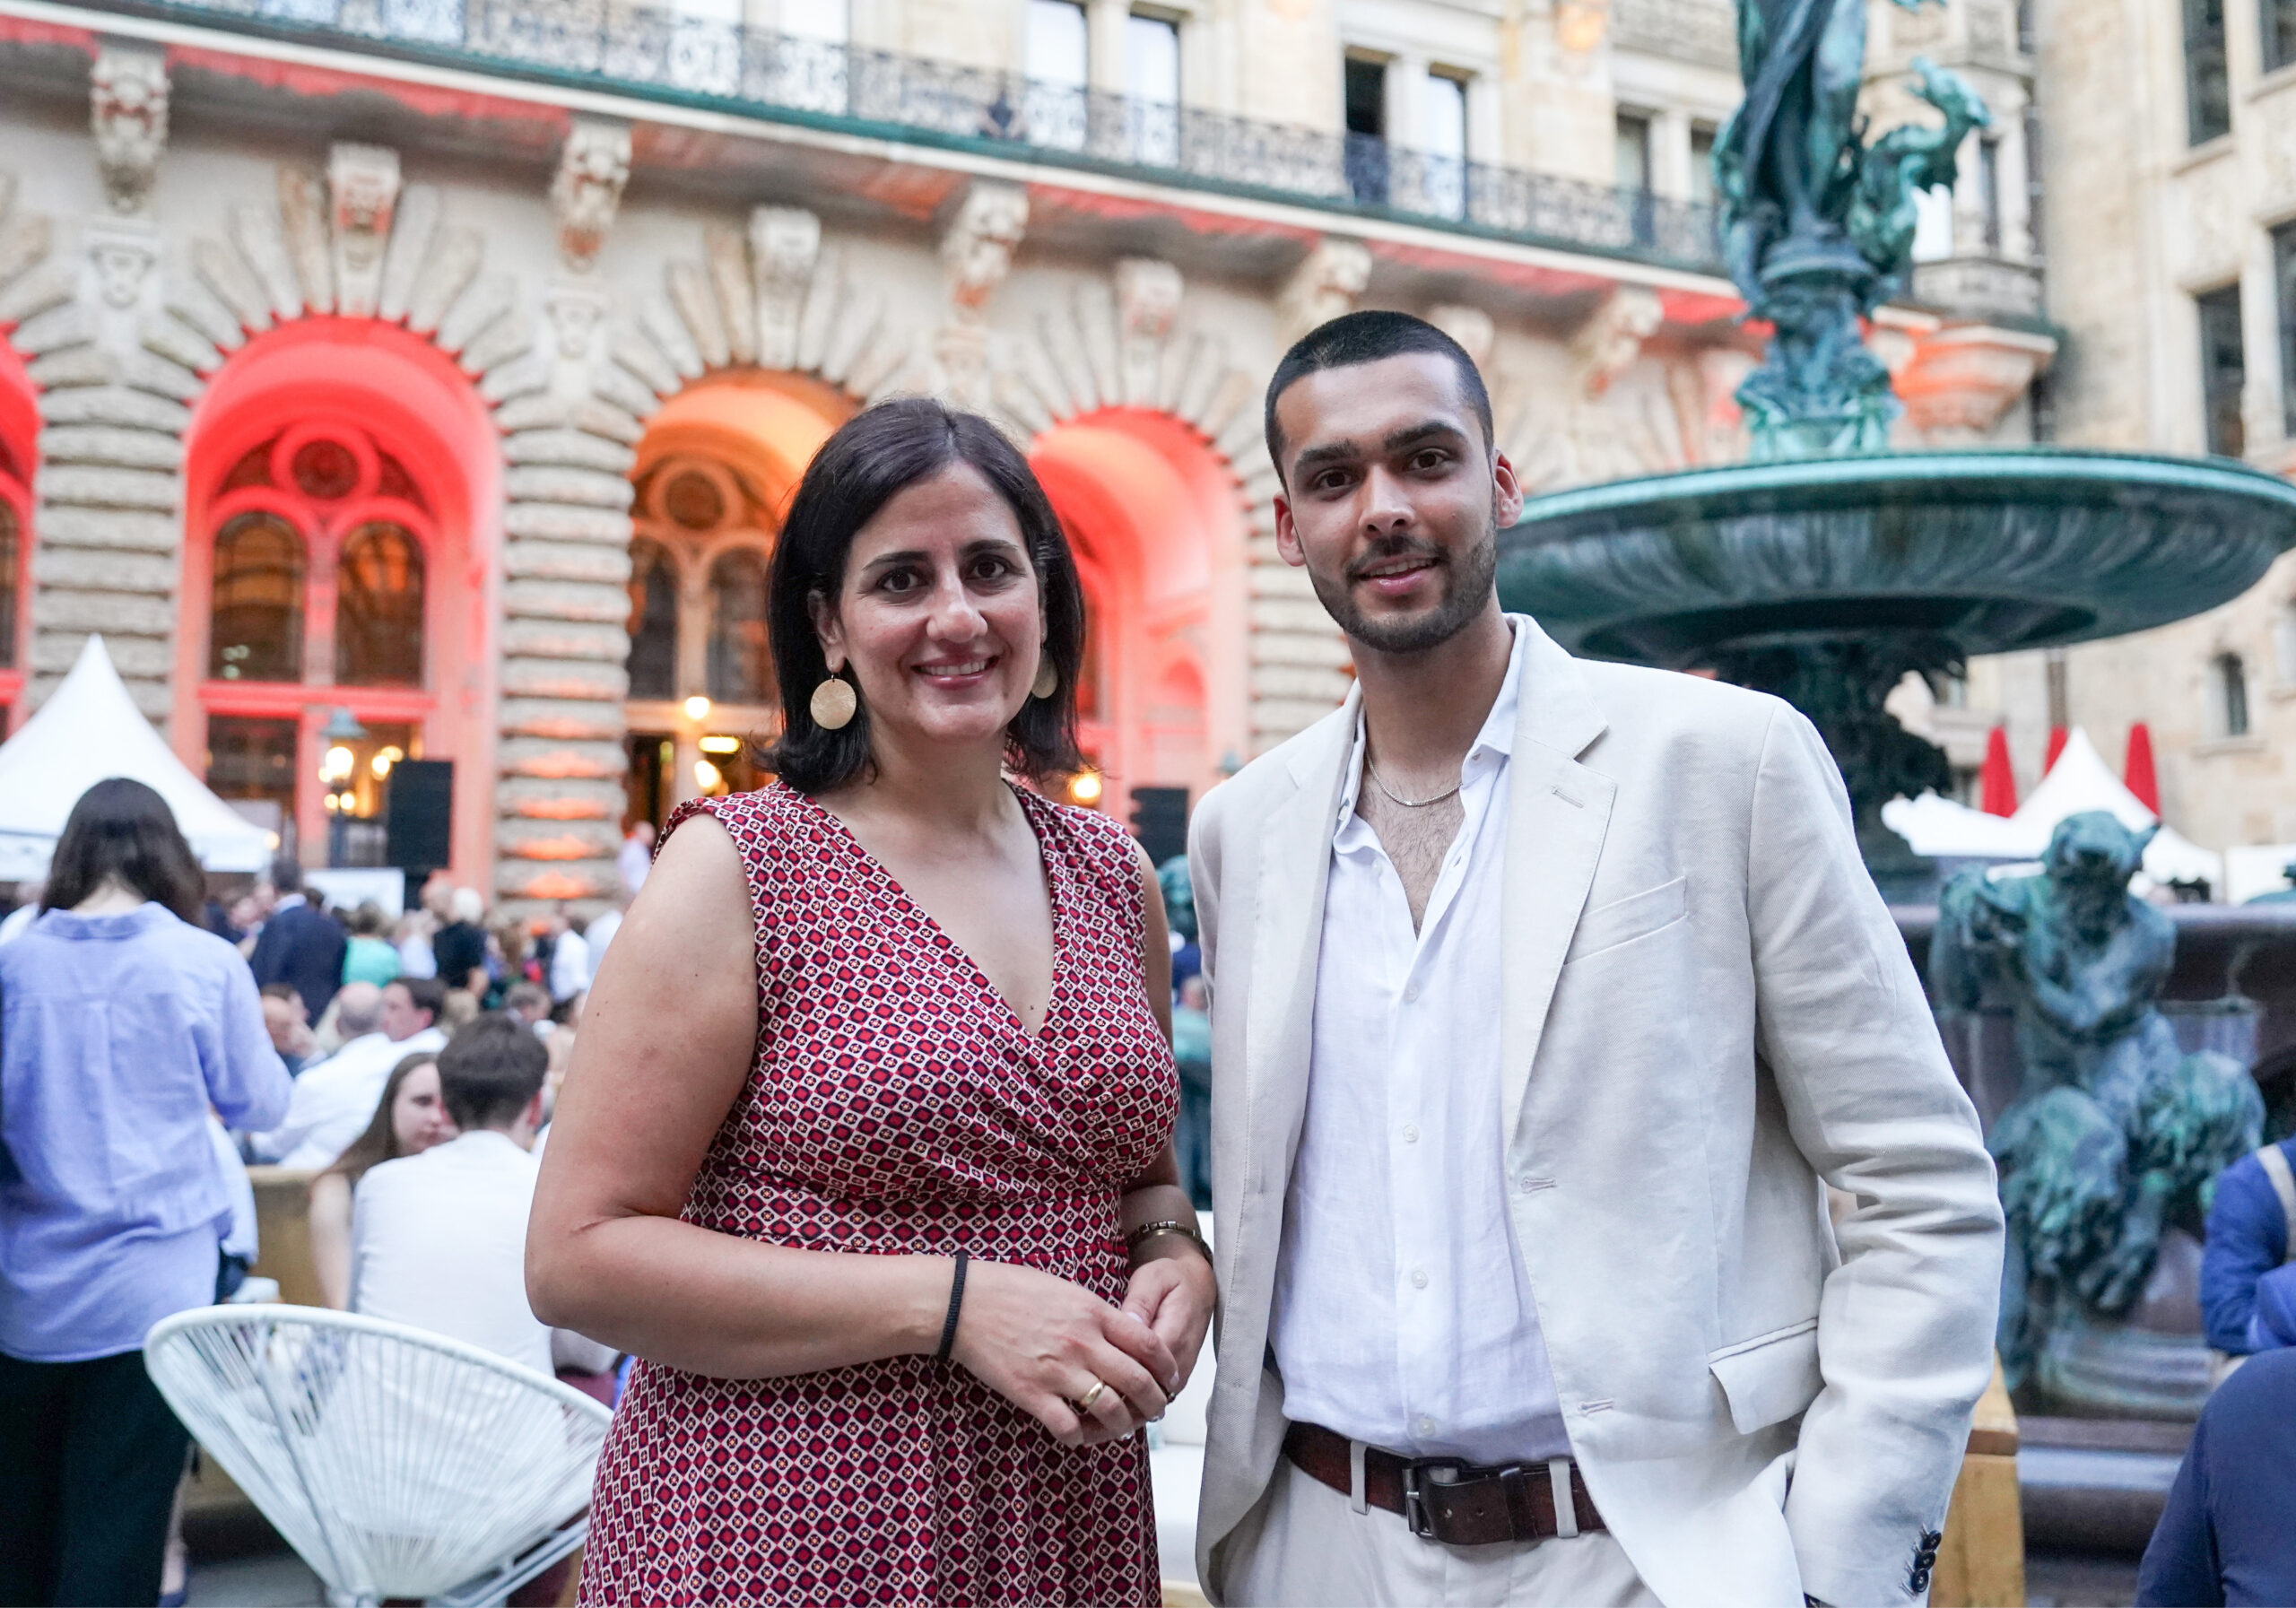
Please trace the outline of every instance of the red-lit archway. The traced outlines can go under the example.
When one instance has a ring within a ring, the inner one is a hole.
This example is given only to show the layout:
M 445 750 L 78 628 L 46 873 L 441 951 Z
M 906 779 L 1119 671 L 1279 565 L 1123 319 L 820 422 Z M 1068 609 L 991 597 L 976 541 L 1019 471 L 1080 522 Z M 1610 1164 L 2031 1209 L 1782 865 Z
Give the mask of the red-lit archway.
M 357 813 L 370 813 L 391 760 L 413 756 L 455 761 L 452 874 L 479 886 L 492 856 L 494 554 L 500 552 L 500 448 L 489 412 L 453 362 L 423 339 L 376 320 L 311 317 L 257 335 L 221 367 L 197 404 L 187 439 L 183 608 L 177 648 L 177 686 L 197 691 L 176 700 L 170 732 L 178 752 L 226 796 L 268 801 L 293 828 L 304 859 L 318 860 L 327 825 L 322 731 L 336 708 L 347 708 L 370 734 L 351 747 Z
M 30 558 L 33 530 L 32 483 L 35 469 L 39 422 L 36 388 L 19 355 L 4 339 L 0 339 L 0 735 L 14 727 L 25 680 L 22 649 L 29 608 Z
M 739 790 L 761 780 L 750 758 L 755 740 L 770 737 L 779 717 L 765 625 L 766 564 L 794 488 L 820 447 L 857 405 L 841 391 L 805 377 L 776 370 L 731 370 L 714 375 L 669 397 L 647 425 L 634 470 L 630 682 L 624 709 L 629 758 L 628 815 L 660 822 L 674 804 L 700 794 Z
M 1242 747 L 1244 725 L 1243 604 L 1239 585 L 1244 533 L 1233 475 L 1196 431 L 1167 413 L 1129 408 L 1100 410 L 1056 425 L 1035 439 L 1030 458 L 1078 553 L 1092 628 L 1083 694 L 1085 745 L 1106 778 L 1101 806 L 1125 820 L 1138 787 L 1185 788 L 1190 804 L 1218 779 L 1223 760 Z

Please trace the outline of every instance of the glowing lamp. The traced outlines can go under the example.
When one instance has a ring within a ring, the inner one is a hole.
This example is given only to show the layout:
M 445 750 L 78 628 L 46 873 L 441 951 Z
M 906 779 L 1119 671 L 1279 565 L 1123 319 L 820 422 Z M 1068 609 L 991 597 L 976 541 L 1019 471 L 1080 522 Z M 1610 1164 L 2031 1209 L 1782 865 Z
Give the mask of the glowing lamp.
M 1072 801 L 1080 805 L 1091 806 L 1103 796 L 1104 786 L 1102 778 L 1097 772 L 1087 770 L 1079 773 L 1070 780 L 1068 790 Z
M 705 696 L 696 694 L 688 698 L 683 701 L 683 712 L 689 720 L 698 723 L 707 719 L 712 707 L 710 700 Z
M 722 775 L 718 767 L 706 758 L 694 761 L 693 775 L 697 787 L 705 793 L 718 787 L 722 779 Z
M 731 735 L 713 734 L 700 739 L 699 747 L 704 753 L 724 755 L 738 754 L 743 744 L 739 738 Z

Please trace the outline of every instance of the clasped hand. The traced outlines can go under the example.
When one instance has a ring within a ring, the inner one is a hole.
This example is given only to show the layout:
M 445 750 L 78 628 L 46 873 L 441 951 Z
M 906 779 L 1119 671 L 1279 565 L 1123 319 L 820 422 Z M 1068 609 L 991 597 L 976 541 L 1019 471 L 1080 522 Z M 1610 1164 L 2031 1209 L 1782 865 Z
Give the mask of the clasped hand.
M 1161 1414 L 1188 1378 L 1210 1317 L 1210 1300 L 1198 1292 L 1210 1278 L 1176 1272 L 1170 1261 L 1152 1261 L 1135 1272 L 1123 1308 L 1113 1306 L 1071 1282 L 1022 1265 L 975 1262 L 970 1266 L 952 1360 L 1039 1421 L 1064 1447 L 1091 1446 L 1126 1437 Z M 1075 1404 L 1089 1399 L 1091 1411 L 1080 1414 Z

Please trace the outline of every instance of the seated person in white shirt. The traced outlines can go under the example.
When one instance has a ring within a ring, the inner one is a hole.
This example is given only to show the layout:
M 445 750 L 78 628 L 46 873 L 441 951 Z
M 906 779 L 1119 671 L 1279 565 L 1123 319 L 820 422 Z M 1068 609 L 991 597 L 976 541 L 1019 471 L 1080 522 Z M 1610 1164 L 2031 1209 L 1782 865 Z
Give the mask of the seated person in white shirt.
M 530 1152 L 544 1110 L 547 1051 L 523 1023 L 500 1013 L 479 1017 L 459 1030 L 438 1058 L 441 1097 L 460 1136 L 413 1156 L 382 1162 L 366 1172 L 353 1205 L 352 1310 L 455 1337 L 549 1376 L 553 1369 L 553 1332 L 533 1315 L 526 1293 L 524 1261 L 527 1221 L 540 1165 Z M 569 1369 L 598 1373 L 613 1365 L 613 1352 L 570 1334 L 558 1338 L 556 1355 Z
M 347 1030 L 359 1030 L 330 1058 L 306 1067 L 296 1079 L 288 1115 L 279 1128 L 250 1136 L 249 1148 L 256 1160 L 276 1160 L 286 1167 L 317 1169 L 330 1166 L 365 1130 L 374 1116 L 391 1071 L 410 1054 L 443 1049 L 447 1037 L 436 1024 L 445 1002 L 445 988 L 432 978 L 401 978 L 377 991 L 369 984 L 347 984 L 336 995 L 338 1019 Z

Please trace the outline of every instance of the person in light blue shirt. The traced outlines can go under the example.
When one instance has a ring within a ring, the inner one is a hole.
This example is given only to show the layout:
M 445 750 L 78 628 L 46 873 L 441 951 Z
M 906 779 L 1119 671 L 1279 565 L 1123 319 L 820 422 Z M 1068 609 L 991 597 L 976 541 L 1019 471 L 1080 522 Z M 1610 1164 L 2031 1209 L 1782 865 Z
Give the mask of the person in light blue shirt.
M 265 1030 L 253 973 L 230 943 L 196 926 L 204 880 L 163 798 L 143 783 L 115 778 L 92 786 L 74 806 L 56 850 L 39 917 L 0 954 L 0 1603 L 150 1603 L 157 1600 L 170 1510 L 188 1439 L 145 1374 L 140 1347 L 159 1319 L 215 1299 L 233 1196 L 208 1128 L 211 1109 L 231 1127 L 270 1127 L 284 1116 L 292 1085 Z

